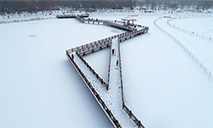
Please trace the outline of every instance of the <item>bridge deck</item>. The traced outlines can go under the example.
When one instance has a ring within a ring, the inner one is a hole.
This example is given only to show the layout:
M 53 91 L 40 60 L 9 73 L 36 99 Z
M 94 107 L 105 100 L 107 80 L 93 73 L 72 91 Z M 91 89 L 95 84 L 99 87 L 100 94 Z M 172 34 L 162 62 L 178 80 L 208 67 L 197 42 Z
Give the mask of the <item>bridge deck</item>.
M 148 32 L 149 28 L 141 25 L 136 25 L 136 27 L 132 28 L 127 27 L 115 22 L 96 19 L 97 20 L 89 20 L 76 16 L 74 17 L 83 23 L 96 23 L 100 24 L 102 23 L 109 26 L 116 27 L 129 31 L 119 34 L 100 40 L 90 43 L 74 48 L 67 50 L 66 53 L 69 59 L 79 74 L 82 78 L 88 88 L 95 98 L 114 126 L 118 128 L 123 127 L 135 127 L 144 128 L 141 122 L 135 116 L 129 108 L 125 105 L 124 98 L 123 89 L 121 64 L 120 53 L 120 42 L 124 41 L 139 35 L 144 34 Z M 111 52 L 108 76 L 108 80 L 109 84 L 105 83 L 95 71 L 91 67 L 81 56 L 98 50 L 111 45 Z
M 111 116 L 107 113 L 107 109 L 105 109 L 103 103 L 100 103 L 103 101 L 104 103 L 111 112 L 114 117 L 118 122 L 121 127 L 137 127 L 137 125 L 129 118 L 127 114 L 123 109 L 122 99 L 120 73 L 120 66 L 116 64 L 119 63 L 118 44 L 119 46 L 118 38 L 112 40 L 112 50 L 113 48 L 116 52 L 116 54 L 112 55 L 111 56 L 110 70 L 109 89 L 107 90 L 98 79 L 94 75 L 82 61 L 79 57 L 75 52 L 69 53 L 69 56 L 74 58 L 72 63 L 75 63 L 74 66 L 77 70 L 80 75 L 84 80 L 87 86 L 98 102 L 109 118 L 112 123 L 113 124 L 114 124 L 112 118 L 109 117 Z M 101 101 L 97 98 L 92 88 L 97 92 L 97 93 L 100 97 Z M 79 68 L 81 70 L 82 74 L 80 73 L 79 72 L 77 68 Z M 91 85 L 87 85 L 89 84 L 87 83 L 91 83 Z M 92 86 L 93 87 L 91 88 L 90 86 Z M 81 75 L 84 74 L 84 76 Z M 119 126 L 114 126 L 117 127 Z
M 116 108 L 117 110 L 113 112 L 115 116 L 118 120 L 122 127 L 136 127 L 136 124 L 131 120 L 130 119 L 123 109 L 122 98 L 122 94 L 121 89 L 122 89 L 121 85 L 120 64 L 119 44 L 120 46 L 119 40 L 120 39 L 116 38 L 112 40 L 111 48 L 110 65 L 109 86 L 109 94 L 113 96 L 114 99 L 112 99 L 113 104 L 109 107 L 112 108 Z M 112 49 L 114 52 L 114 54 L 112 54 Z M 115 99 L 117 100 L 114 100 Z

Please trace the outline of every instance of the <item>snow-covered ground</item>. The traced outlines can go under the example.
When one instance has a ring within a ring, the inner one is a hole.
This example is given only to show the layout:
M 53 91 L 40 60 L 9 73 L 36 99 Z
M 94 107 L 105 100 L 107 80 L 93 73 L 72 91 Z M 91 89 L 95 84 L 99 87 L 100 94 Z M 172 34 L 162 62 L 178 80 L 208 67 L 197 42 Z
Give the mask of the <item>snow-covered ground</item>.
M 144 19 L 142 22 L 149 24 L 150 28 L 149 35 L 139 36 L 140 40 L 135 38 L 124 43 L 127 43 L 121 47 L 121 50 L 124 79 L 124 88 L 126 99 L 134 111 L 147 127 L 180 127 L 178 128 L 187 127 L 213 127 L 213 109 L 212 111 L 213 104 L 211 101 L 213 87 L 213 83 L 203 74 L 199 68 L 176 43 L 158 30 L 148 19 Z M 167 30 L 166 18 L 156 22 L 165 29 Z M 211 58 L 208 54 L 209 64 L 211 63 Z M 171 34 L 174 35 L 179 35 L 177 31 Z M 185 37 L 180 35 L 179 39 L 184 39 Z M 137 66 L 137 70 L 133 69 Z M 136 45 L 130 45 L 134 43 Z M 201 51 L 205 52 L 204 49 Z M 188 38 L 185 39 L 189 41 Z M 125 59 L 128 58 L 128 61 Z
M 103 26 L 83 24 L 74 19 L 58 20 L 60 19 L 53 19 L 51 20 L 35 21 L 18 23 L 4 24 L 0 24 L 0 60 L 1 64 L 0 68 L 1 102 L 1 111 L 0 118 L 2 127 L 64 127 L 111 127 L 110 123 L 84 84 L 79 76 L 78 76 L 65 55 L 65 50 L 106 37 L 114 35 L 119 33 L 119 30 Z
M 8 23 L 15 22 L 28 21 L 33 20 L 48 19 L 55 17 L 56 17 L 57 14 L 61 14 L 63 12 L 59 11 L 47 11 L 41 12 L 42 11 L 35 13 L 30 13 L 24 12 L 20 14 L 10 14 L 0 15 L 0 23 Z
M 193 21 L 192 18 L 187 18 L 179 19 L 171 21 L 171 23 L 181 28 L 184 28 L 190 31 L 195 32 L 202 33 L 206 35 L 212 36 L 213 34 L 213 18 L 211 17 L 207 18 L 200 17 L 196 18 L 193 18 Z
M 1 85 L 0 100 L 0 126 L 3 127 L 112 127 L 109 121 L 96 102 L 81 79 L 65 56 L 65 50 L 71 48 L 97 40 L 123 32 L 123 31 L 113 28 L 107 26 L 83 24 L 74 19 L 51 19 L 47 20 L 5 24 L 0 24 L 0 87 Z M 191 127 L 204 128 L 209 128 L 213 127 L 213 105 L 212 101 L 213 93 L 213 82 L 207 78 L 201 70 L 181 48 L 170 38 L 155 27 L 153 21 L 164 14 L 140 14 L 137 19 L 137 23 L 150 27 L 149 33 L 126 41 L 121 44 L 121 59 L 123 76 L 125 99 L 127 104 L 133 112 L 142 122 L 148 128 L 187 128 Z M 183 43 L 212 73 L 213 71 L 213 63 L 212 56 L 213 47 L 211 42 L 194 37 L 181 32 L 168 26 L 167 19 L 160 19 L 157 24 L 173 35 Z M 107 81 L 110 47 L 93 54 L 90 54 L 84 57 L 91 66 Z M 90 16 L 96 18 L 114 20 L 118 20 L 130 14 L 108 15 L 94 14 Z M 188 19 L 190 24 L 194 19 Z M 212 23 L 202 19 L 206 23 Z
M 172 20 L 169 22 L 171 26 L 184 32 L 192 36 L 194 36 L 206 39 L 210 41 L 213 41 L 213 14 L 212 16 L 204 17 L 195 17 L 189 18 L 191 17 L 182 18 L 178 18 L 174 20 Z
M 19 22 L 23 22 L 37 20 L 42 20 L 55 18 L 58 15 L 62 15 L 67 14 L 65 15 L 74 14 L 72 13 L 77 14 L 85 14 L 85 12 L 78 11 L 62 10 L 53 10 L 51 11 L 39 11 L 35 13 L 21 12 L 23 13 L 17 14 L 19 13 L 12 14 L 8 14 L 0 15 L 0 24 L 3 23 L 8 23 Z

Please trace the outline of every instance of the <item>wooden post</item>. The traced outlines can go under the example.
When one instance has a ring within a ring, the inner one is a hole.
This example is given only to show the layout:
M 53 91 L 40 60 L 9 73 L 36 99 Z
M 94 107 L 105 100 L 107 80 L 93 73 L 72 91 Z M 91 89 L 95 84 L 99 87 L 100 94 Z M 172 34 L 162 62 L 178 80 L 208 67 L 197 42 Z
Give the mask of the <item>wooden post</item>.
M 74 59 L 74 55 L 72 53 L 71 59 Z

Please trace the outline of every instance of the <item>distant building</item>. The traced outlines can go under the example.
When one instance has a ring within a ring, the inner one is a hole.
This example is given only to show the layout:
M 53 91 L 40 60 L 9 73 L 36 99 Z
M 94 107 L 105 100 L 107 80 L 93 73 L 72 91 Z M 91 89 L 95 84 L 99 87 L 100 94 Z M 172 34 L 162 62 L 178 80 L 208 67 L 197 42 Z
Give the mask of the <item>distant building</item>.
M 132 25 L 133 27 L 135 20 L 136 22 L 136 18 L 132 17 L 124 17 L 126 18 L 122 18 L 121 20 L 124 24 L 125 25 L 127 26 Z

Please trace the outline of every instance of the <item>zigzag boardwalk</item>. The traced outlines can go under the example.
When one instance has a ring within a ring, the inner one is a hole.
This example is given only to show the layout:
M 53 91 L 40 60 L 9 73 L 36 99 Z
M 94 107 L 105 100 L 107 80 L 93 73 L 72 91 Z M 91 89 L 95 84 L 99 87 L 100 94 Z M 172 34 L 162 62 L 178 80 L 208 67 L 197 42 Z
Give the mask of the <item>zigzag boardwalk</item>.
M 112 122 L 113 126 L 118 128 L 123 127 L 134 127 L 145 128 L 142 124 L 125 104 L 124 100 L 123 87 L 122 77 L 120 47 L 120 42 L 127 40 L 141 34 L 147 33 L 149 28 L 141 25 L 137 25 L 138 31 L 136 28 L 132 28 L 128 26 L 125 26 L 120 23 L 116 23 L 114 22 L 96 19 L 97 20 L 90 20 L 77 16 L 74 17 L 82 22 L 102 24 L 122 29 L 129 31 L 124 33 L 113 36 L 100 40 L 65 51 L 70 61 L 87 86 L 90 91 L 93 95 L 111 122 Z M 105 47 L 108 47 L 111 46 L 111 52 L 109 69 L 108 78 L 108 84 L 103 81 L 103 80 L 81 56 L 96 51 Z

